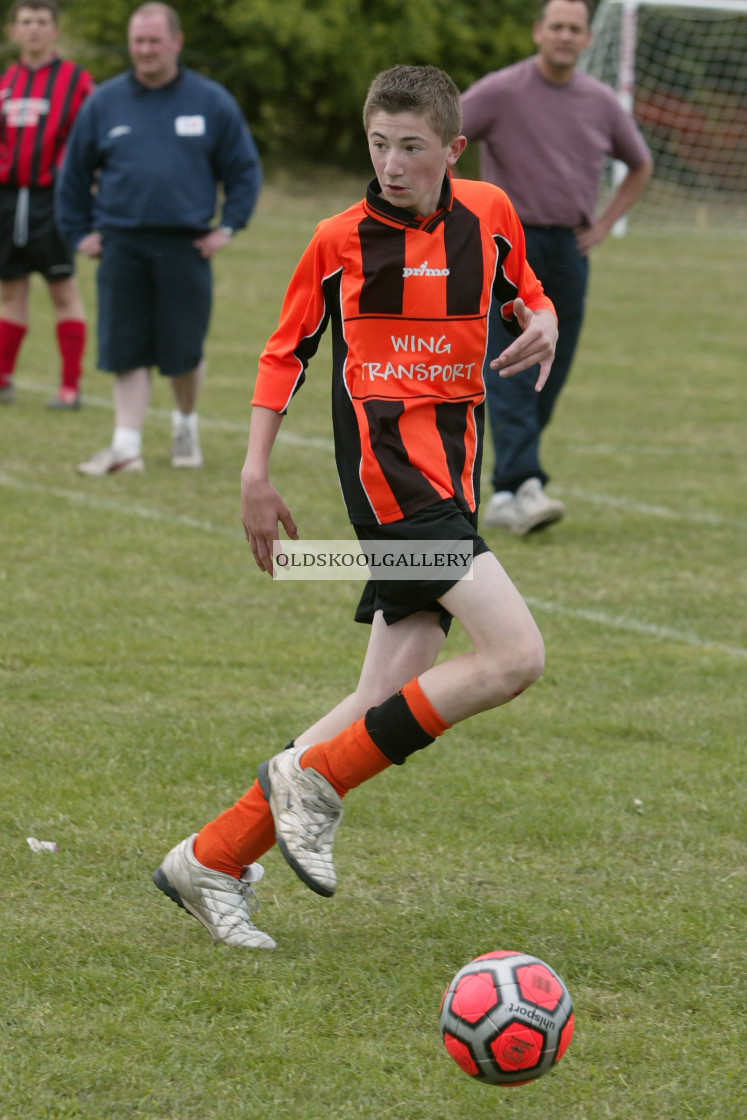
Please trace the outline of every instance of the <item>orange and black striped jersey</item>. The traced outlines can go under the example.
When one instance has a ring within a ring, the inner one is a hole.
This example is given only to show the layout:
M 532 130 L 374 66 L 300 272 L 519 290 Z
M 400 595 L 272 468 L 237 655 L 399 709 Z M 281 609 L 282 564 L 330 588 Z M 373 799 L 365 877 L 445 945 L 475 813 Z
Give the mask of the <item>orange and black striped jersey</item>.
M 332 324 L 333 423 L 337 465 L 348 514 L 353 524 L 390 523 L 441 500 L 452 497 L 466 513 L 478 506 L 484 403 L 483 363 L 489 349 L 488 326 L 491 303 L 497 299 L 508 330 L 520 332 L 513 315 L 513 299 L 519 295 L 531 310 L 555 309 L 526 261 L 523 228 L 505 193 L 489 184 L 446 177 L 438 210 L 426 218 L 386 203 L 373 180 L 363 201 L 319 224 L 288 286 L 278 326 L 261 355 L 252 404 L 283 413 L 305 378 L 307 366 L 328 324 Z

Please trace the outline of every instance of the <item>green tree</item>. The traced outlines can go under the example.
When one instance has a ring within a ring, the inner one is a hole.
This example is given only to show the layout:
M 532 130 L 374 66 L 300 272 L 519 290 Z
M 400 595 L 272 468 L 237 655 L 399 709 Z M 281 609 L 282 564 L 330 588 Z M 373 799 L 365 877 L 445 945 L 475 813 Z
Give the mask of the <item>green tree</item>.
M 529 54 L 535 5 L 522 0 L 313 0 L 196 0 L 180 9 L 185 35 L 184 62 L 227 86 L 241 104 L 264 157 L 271 162 L 315 161 L 358 168 L 366 163 L 366 147 L 362 133 L 360 112 L 369 82 L 377 72 L 397 63 L 438 65 L 447 70 L 462 89 L 486 72 Z M 69 0 L 64 6 L 64 30 L 78 57 L 88 65 L 99 82 L 127 65 L 125 29 L 134 5 L 126 0 Z

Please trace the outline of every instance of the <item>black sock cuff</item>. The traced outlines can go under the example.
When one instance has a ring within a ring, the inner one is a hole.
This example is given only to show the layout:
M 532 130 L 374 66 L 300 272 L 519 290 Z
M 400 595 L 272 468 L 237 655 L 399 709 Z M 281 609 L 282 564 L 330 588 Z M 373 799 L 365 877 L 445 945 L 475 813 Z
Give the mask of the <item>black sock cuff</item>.
M 435 740 L 422 727 L 415 718 L 401 693 L 397 693 L 379 705 L 368 710 L 365 715 L 364 720 L 366 730 L 375 745 L 390 762 L 396 765 L 402 765 L 411 754 L 430 745 Z

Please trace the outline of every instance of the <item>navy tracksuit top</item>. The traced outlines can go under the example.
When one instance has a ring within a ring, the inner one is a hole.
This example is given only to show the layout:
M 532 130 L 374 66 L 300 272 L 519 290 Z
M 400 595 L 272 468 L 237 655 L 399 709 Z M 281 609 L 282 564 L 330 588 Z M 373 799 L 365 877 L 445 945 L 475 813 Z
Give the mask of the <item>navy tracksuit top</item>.
M 262 180 L 261 165 L 255 144 L 237 102 L 221 85 L 181 66 L 177 77 L 163 88 L 151 89 L 138 82 L 130 70 L 100 85 L 85 103 L 73 126 L 57 186 L 57 216 L 62 234 L 73 247 L 91 230 L 156 228 L 206 231 L 216 214 L 218 183 L 222 184 L 224 196 L 220 224 L 236 230 L 245 226 L 256 204 Z

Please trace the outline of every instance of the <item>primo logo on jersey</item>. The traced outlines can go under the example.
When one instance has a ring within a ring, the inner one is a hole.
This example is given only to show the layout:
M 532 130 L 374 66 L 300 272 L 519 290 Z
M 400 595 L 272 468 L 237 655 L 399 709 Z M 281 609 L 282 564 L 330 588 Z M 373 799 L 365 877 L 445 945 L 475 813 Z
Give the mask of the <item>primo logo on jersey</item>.
M 448 276 L 451 271 L 447 268 L 441 269 L 429 268 L 426 260 L 421 265 L 416 268 L 403 267 L 403 278 L 418 276 Z

